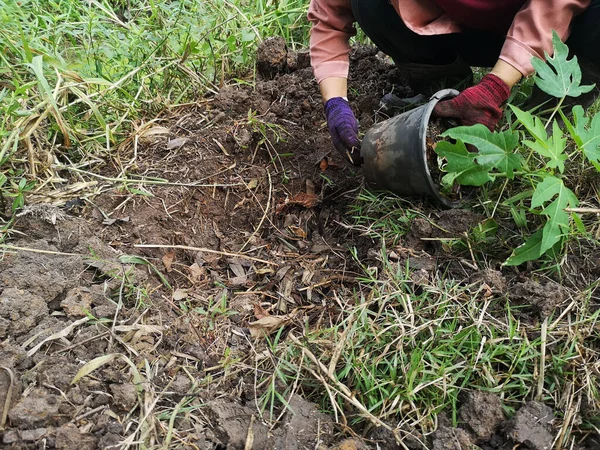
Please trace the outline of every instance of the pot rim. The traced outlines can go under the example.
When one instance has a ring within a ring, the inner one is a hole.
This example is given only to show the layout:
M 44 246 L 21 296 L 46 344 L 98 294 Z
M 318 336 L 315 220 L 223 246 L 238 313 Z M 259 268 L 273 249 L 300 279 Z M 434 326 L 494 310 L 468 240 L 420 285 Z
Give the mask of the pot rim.
M 460 204 L 460 201 L 453 201 L 440 193 L 439 184 L 434 181 L 431 175 L 427 158 L 427 151 L 426 138 L 432 112 L 437 103 L 442 100 L 455 97 L 459 95 L 459 91 L 452 89 L 443 89 L 432 95 L 423 113 L 422 119 L 419 127 L 419 135 L 421 142 L 421 152 L 425 170 L 426 180 L 431 192 L 435 194 L 435 199 L 448 208 L 453 208 Z

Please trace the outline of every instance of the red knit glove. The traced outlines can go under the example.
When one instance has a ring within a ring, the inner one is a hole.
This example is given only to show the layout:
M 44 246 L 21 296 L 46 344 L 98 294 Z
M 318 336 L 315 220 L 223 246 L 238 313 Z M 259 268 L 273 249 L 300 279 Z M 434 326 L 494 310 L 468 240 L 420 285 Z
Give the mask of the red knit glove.
M 465 90 L 453 99 L 440 102 L 434 107 L 433 113 L 434 117 L 453 119 L 458 120 L 461 125 L 467 126 L 479 123 L 484 125 L 493 131 L 501 117 L 503 112 L 503 106 L 509 98 L 510 92 L 510 88 L 504 81 L 494 74 L 486 74 L 478 84 Z

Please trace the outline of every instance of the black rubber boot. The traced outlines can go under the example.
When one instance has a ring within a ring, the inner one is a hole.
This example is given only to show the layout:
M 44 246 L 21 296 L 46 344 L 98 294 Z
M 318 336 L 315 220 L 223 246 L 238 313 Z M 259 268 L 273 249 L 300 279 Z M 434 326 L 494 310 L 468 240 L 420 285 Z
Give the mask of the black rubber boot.
M 454 88 L 460 90 L 471 85 L 473 80 L 473 74 L 471 68 L 462 59 L 458 58 L 455 62 L 445 65 L 435 65 L 411 63 L 395 63 L 399 70 L 407 79 L 409 87 L 416 95 L 412 97 L 401 97 L 392 92 L 384 95 L 380 101 L 380 105 L 383 112 L 390 113 L 427 101 L 434 93 L 442 89 L 449 88 Z

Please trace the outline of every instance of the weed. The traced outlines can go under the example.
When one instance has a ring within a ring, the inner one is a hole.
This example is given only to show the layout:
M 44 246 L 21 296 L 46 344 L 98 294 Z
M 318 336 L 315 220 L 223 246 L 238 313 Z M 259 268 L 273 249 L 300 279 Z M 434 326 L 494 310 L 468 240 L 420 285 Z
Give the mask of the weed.
M 0 0 L 0 182 L 0 198 L 14 198 L 17 204 L 24 203 L 26 194 L 36 184 L 52 190 L 56 183 L 65 181 L 60 171 L 78 164 L 91 168 L 114 155 L 116 147 L 139 125 L 140 119 L 181 103 L 192 101 L 209 92 L 216 93 L 224 79 L 251 73 L 257 44 L 266 36 L 281 35 L 294 49 L 307 43 L 309 24 L 305 19 L 307 4 L 298 0 L 245 2 L 180 0 L 172 2 L 146 0 L 139 2 L 96 0 L 85 2 L 62 0 L 51 2 L 32 0 L 19 2 Z M 9 228 L 10 219 L 2 227 Z
M 262 370 L 267 361 L 271 363 L 270 374 L 258 387 L 266 388 L 260 404 L 272 414 L 275 402 L 282 406 L 284 398 L 296 387 L 316 400 L 340 422 L 356 425 L 366 421 L 388 423 L 397 428 L 414 429 L 427 433 L 435 429 L 437 413 L 448 411 L 457 425 L 458 394 L 465 390 L 486 390 L 502 396 L 504 405 L 509 411 L 517 409 L 524 399 L 534 398 L 560 405 L 560 398 L 569 388 L 577 400 L 590 405 L 600 405 L 596 375 L 591 375 L 596 363 L 595 356 L 581 351 L 581 346 L 594 337 L 594 325 L 600 316 L 590 302 L 591 289 L 582 301 L 576 300 L 568 307 L 573 315 L 550 318 L 547 322 L 545 341 L 540 330 L 544 325 L 521 321 L 524 311 L 513 306 L 503 298 L 490 298 L 476 285 L 463 286 L 454 281 L 439 279 L 430 285 L 415 289 L 406 266 L 384 259 L 379 273 L 365 272 L 362 292 L 343 306 L 343 317 L 335 326 L 318 329 L 304 329 L 300 338 L 279 342 L 277 336 L 269 347 L 269 358 L 260 358 Z M 570 417 L 563 425 L 565 442 L 578 426 Z M 544 370 L 540 379 L 540 366 Z

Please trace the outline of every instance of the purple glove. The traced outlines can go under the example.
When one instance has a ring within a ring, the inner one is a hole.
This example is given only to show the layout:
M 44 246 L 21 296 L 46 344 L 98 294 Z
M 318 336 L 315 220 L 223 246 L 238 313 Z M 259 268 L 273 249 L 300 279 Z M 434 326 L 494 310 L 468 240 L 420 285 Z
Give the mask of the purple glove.
M 358 122 L 349 105 L 348 101 L 340 97 L 335 97 L 328 100 L 325 104 L 325 113 L 328 126 L 332 139 L 333 144 L 338 151 L 353 164 L 358 165 L 362 164 L 362 159 L 360 156 L 360 142 L 358 138 Z

